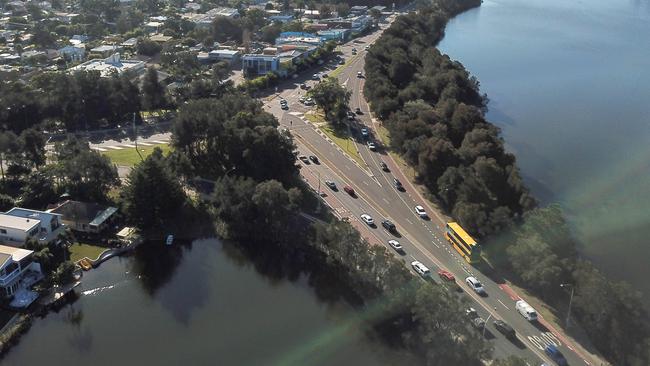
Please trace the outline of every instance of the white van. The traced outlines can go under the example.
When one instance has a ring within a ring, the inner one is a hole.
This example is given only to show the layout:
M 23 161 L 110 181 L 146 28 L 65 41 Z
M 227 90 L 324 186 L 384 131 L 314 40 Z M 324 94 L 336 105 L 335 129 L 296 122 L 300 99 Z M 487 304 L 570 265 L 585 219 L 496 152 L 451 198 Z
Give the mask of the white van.
M 516 310 L 526 319 L 531 322 L 536 321 L 537 321 L 537 314 L 535 310 L 527 303 L 523 300 L 520 300 L 516 302 Z
M 412 268 L 419 274 L 423 277 L 427 277 L 430 276 L 430 270 L 420 262 L 418 261 L 413 261 L 411 264 Z

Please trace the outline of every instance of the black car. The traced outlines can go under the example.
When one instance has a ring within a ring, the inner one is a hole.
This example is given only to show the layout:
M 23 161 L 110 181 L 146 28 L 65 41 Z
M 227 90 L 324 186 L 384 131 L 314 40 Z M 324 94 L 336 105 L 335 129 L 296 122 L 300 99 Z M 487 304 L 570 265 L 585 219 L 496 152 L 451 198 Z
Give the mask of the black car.
M 382 170 L 386 172 L 390 172 L 390 170 L 385 162 L 381 161 L 383 162 L 380 162 L 380 166 Z
M 388 230 L 388 231 L 393 233 L 396 232 L 396 226 L 389 220 L 385 220 L 383 221 L 382 222 L 382 226 Z
M 337 187 L 335 183 L 334 182 L 329 180 L 325 180 L 325 184 L 331 189 L 334 191 L 337 191 Z
M 496 329 L 510 339 L 514 339 L 516 337 L 515 330 L 510 326 L 508 324 L 501 320 L 495 320 L 493 323 Z
M 361 112 L 360 108 L 356 108 L 355 111 L 356 114 L 362 114 L 362 110 Z
M 319 164 L 319 160 L 316 156 L 312 155 L 310 155 L 309 158 L 313 163 L 318 164 Z
M 393 180 L 395 188 L 400 191 L 404 189 L 402 183 L 396 178 L 393 179 Z

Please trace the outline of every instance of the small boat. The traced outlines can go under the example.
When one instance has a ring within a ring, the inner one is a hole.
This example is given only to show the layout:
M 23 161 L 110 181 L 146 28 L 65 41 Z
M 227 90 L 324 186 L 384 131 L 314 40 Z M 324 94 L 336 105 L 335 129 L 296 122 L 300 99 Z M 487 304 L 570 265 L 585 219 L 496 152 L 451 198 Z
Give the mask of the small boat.
M 166 239 L 166 245 L 172 245 L 174 238 L 174 236 L 172 235 L 168 235 Z

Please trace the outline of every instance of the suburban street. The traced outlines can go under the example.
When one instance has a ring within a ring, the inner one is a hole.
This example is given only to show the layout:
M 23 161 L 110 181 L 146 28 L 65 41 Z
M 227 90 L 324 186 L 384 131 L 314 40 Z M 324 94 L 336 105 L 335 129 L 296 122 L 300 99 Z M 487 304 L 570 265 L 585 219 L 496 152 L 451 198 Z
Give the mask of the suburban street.
M 497 283 L 468 264 L 453 250 L 444 237 L 444 226 L 450 219 L 443 216 L 430 206 L 381 145 L 376 129 L 379 122 L 371 118 L 369 107 L 363 95 L 364 78 L 357 77 L 358 71 L 363 73 L 365 49 L 380 36 L 381 30 L 339 46 L 347 63 L 345 67 L 336 77 L 351 92 L 350 109 L 360 108 L 362 114 L 357 115 L 357 124 L 371 131 L 369 138 L 377 142 L 377 151 L 371 151 L 358 133 L 348 142 L 358 150 L 363 163 L 349 156 L 320 130 L 318 126 L 306 118 L 305 114 L 315 109 L 299 102 L 299 98 L 305 96 L 307 92 L 298 86 L 303 82 L 312 85 L 318 82 L 305 75 L 293 81 L 295 87 L 284 88 L 264 102 L 265 109 L 277 117 L 282 127 L 288 129 L 294 137 L 300 155 L 316 155 L 320 163 L 301 164 L 301 174 L 314 190 L 319 190 L 324 201 L 339 218 L 347 218 L 370 243 L 387 246 L 390 239 L 398 240 L 404 248 L 404 254 L 394 253 L 410 268 L 411 261 L 418 260 L 430 269 L 438 283 L 437 269 L 444 269 L 452 273 L 468 299 L 468 305 L 476 309 L 481 318 L 487 321 L 485 337 L 492 342 L 495 350 L 494 356 L 499 358 L 516 355 L 526 359 L 530 365 L 553 364 L 544 353 L 545 345 L 554 344 L 561 350 L 571 365 L 595 364 L 590 355 L 579 347 L 567 343 L 563 334 L 551 328 L 541 319 L 540 324 L 531 324 L 514 309 L 519 296 L 505 284 Z M 105 141 L 90 146 L 99 151 L 133 147 L 133 141 Z M 483 298 L 471 291 L 463 281 L 467 276 L 475 276 L 483 285 L 489 295 Z M 504 320 L 516 330 L 517 340 L 509 340 L 494 327 L 493 322 L 497 319 Z M 168 142 L 170 133 L 162 133 L 137 140 L 143 146 Z M 399 234 L 391 234 L 379 224 L 385 219 L 390 219 L 397 227 Z M 416 205 L 424 206 L 431 219 L 423 220 L 413 211 Z M 370 214 L 378 225 L 373 228 L 360 221 L 359 215 Z M 405 188 L 402 192 L 394 188 L 393 178 L 399 179 Z M 357 194 L 354 198 L 342 190 L 345 185 L 351 186 Z M 321 72 L 330 73 L 339 65 L 325 65 Z M 336 183 L 338 190 L 332 190 L 325 185 L 325 179 Z M 283 99 L 287 100 L 290 109 L 284 111 L 278 102 Z M 386 172 L 380 166 L 381 161 L 387 164 L 390 171 Z M 352 48 L 357 48 L 358 55 L 352 55 Z

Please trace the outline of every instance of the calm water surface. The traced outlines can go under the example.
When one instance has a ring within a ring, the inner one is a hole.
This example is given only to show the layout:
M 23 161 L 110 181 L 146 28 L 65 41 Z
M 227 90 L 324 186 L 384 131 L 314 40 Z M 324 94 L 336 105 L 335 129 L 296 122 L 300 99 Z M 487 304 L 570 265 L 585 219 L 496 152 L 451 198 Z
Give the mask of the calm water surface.
M 337 298 L 337 289 L 328 289 L 321 284 L 313 286 L 314 279 L 289 271 L 279 276 L 272 260 L 254 265 L 231 246 L 224 246 L 216 240 L 202 240 L 182 249 L 161 247 L 161 255 L 150 252 L 134 257 L 113 259 L 85 275 L 80 297 L 75 303 L 36 321 L 31 329 L 0 363 L 6 365 L 271 365 L 393 365 L 406 358 L 370 339 L 359 319 L 362 315 Z
M 517 155 L 522 172 L 535 194 L 544 202 L 559 202 L 564 206 L 583 247 L 583 253 L 616 278 L 627 280 L 641 290 L 650 304 L 650 140 L 650 0 L 486 0 L 480 8 L 464 13 L 450 22 L 439 49 L 462 62 L 481 82 L 481 88 L 490 98 L 488 118 L 501 127 L 508 147 Z

